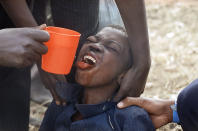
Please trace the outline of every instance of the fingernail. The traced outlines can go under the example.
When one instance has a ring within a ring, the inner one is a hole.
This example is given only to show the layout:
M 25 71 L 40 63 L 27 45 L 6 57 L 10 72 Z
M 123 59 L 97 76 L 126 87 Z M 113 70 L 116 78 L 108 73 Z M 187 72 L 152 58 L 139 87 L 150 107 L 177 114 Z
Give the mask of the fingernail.
M 124 106 L 124 103 L 122 102 L 120 102 L 116 105 L 120 108 Z
M 63 106 L 66 106 L 66 102 L 63 102 Z
M 56 101 L 56 104 L 59 105 L 60 105 L 60 101 Z
M 48 25 L 45 24 L 43 24 L 39 26 L 43 27 L 46 27 Z

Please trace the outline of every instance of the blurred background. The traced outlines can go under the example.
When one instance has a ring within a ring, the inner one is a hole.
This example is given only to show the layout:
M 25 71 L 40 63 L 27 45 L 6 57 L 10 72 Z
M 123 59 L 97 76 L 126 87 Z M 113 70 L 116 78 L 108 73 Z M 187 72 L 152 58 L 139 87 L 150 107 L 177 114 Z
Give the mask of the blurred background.
M 148 79 L 144 93 L 142 96 L 147 97 L 165 99 L 176 99 L 179 92 L 184 88 L 192 81 L 198 77 L 198 19 L 198 0 L 146 0 L 147 19 L 149 32 L 150 42 L 151 55 L 152 63 Z M 30 127 L 30 131 L 37 131 L 40 123 L 42 120 L 46 107 L 44 107 L 45 103 L 41 104 L 38 104 L 34 102 L 31 102 L 31 112 Z M 181 127 L 174 124 L 169 124 L 161 128 L 156 131 L 182 131 Z

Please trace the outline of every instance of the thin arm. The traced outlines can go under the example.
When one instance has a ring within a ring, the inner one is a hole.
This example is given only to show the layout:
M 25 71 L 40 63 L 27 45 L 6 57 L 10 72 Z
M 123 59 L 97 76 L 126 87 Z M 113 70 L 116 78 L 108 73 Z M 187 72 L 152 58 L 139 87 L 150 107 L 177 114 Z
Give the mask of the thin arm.
M 145 8 L 144 0 L 115 0 L 118 7 L 125 26 L 127 32 L 130 45 L 132 53 L 133 62 L 133 66 L 126 74 L 122 84 L 121 83 L 121 88 L 119 92 L 118 93 L 117 97 L 123 97 L 121 98 L 128 96 L 138 96 L 143 92 L 150 67 L 151 64 L 149 46 L 149 42 L 147 26 Z
M 0 1 L 2 5 L 6 11 L 8 15 L 16 26 L 19 27 L 32 27 L 37 26 L 37 24 L 30 11 L 27 5 L 26 0 L 0 0 Z

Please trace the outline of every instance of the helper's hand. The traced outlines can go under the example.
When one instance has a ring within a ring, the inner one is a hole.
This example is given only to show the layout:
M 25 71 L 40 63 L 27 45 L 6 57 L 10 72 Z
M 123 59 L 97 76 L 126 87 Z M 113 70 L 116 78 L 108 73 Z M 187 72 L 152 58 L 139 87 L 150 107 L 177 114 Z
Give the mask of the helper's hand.
M 138 106 L 145 109 L 149 114 L 152 121 L 156 129 L 171 122 L 172 122 L 172 110 L 169 106 L 174 104 L 174 101 L 168 100 L 159 100 L 144 98 L 136 97 L 138 98 L 128 97 L 122 101 L 117 105 L 119 109 L 120 108 L 125 108 L 134 105 Z
M 47 51 L 47 47 L 41 42 L 45 42 L 49 40 L 49 36 L 48 32 L 39 29 L 27 28 L 13 28 L 11 29 L 6 29 L 0 30 L 0 65 L 2 66 L 11 67 L 15 67 L 19 68 L 20 67 L 24 67 L 32 65 L 35 61 L 39 60 L 41 56 L 41 54 L 45 54 Z M 43 24 L 42 26 L 39 28 L 43 28 Z
M 64 100 L 60 98 L 56 91 L 56 83 L 59 82 L 67 82 L 65 76 L 63 75 L 54 74 L 46 72 L 45 71 L 41 69 L 41 62 L 38 62 L 37 65 L 41 79 L 43 84 L 44 84 L 45 88 L 49 89 L 57 105 L 66 105 L 66 101 L 64 101 Z
M 123 78 L 122 79 L 120 83 L 122 83 L 119 85 L 121 85 L 119 90 L 117 94 L 114 98 L 114 101 L 119 101 L 128 96 L 131 97 L 137 97 L 141 95 L 143 93 L 146 81 L 150 67 L 150 65 L 145 63 L 149 63 L 147 62 L 141 62 L 145 64 L 143 66 L 138 64 L 136 65 L 138 66 L 133 65 L 133 67 L 127 71 Z

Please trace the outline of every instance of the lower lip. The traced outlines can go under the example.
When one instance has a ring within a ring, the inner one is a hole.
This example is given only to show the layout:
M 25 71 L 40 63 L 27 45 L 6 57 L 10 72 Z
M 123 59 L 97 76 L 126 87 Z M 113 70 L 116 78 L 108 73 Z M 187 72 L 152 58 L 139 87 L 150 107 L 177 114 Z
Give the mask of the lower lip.
M 76 64 L 76 66 L 82 70 L 85 70 L 93 68 L 95 65 L 91 65 L 87 63 L 80 61 L 79 60 Z

